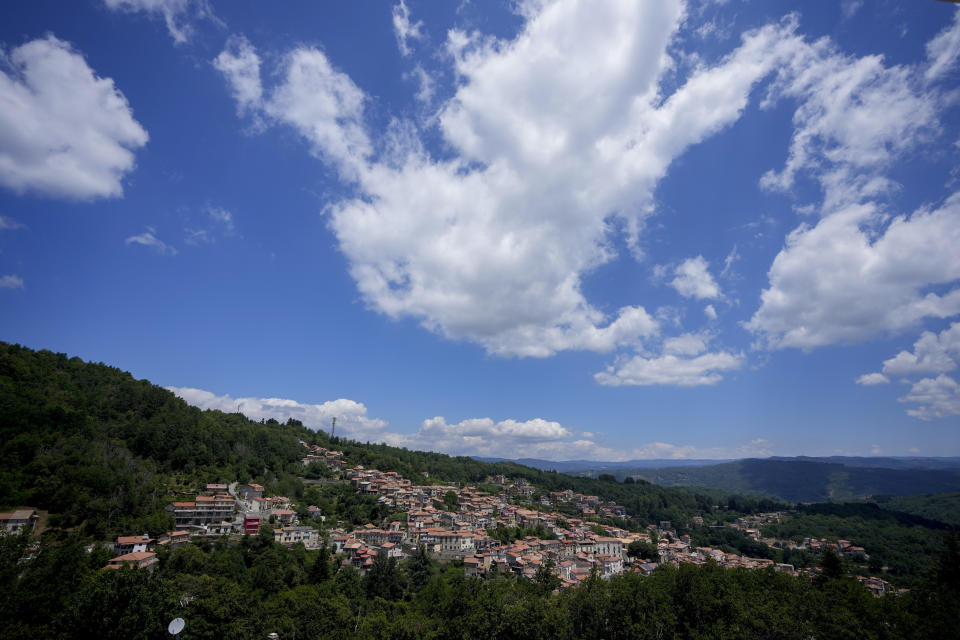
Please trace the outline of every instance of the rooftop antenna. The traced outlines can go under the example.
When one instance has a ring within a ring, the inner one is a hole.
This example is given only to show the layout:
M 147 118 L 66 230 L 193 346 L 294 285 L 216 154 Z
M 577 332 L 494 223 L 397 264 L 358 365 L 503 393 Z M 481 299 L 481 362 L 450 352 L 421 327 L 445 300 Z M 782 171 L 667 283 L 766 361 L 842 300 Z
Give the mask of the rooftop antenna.
M 332 441 L 335 436 L 335 431 L 336 419 L 335 415 L 332 419 L 331 439 Z
M 168 633 L 175 638 L 183 630 L 185 626 L 185 622 L 183 618 L 176 618 L 170 622 L 168 626 Z

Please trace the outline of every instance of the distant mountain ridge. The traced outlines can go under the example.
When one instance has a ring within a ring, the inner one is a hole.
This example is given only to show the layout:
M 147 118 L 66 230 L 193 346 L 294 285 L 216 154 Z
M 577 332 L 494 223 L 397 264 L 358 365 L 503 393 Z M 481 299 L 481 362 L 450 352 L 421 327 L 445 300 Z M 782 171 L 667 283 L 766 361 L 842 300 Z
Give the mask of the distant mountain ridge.
M 895 496 L 955 492 L 960 490 L 960 457 L 799 457 L 748 458 L 730 461 L 698 460 L 648 460 L 623 462 L 567 461 L 558 462 L 529 459 L 518 461 L 525 465 L 569 474 L 596 477 L 604 473 L 613 475 L 620 480 L 631 477 L 670 487 L 686 486 L 703 487 L 733 493 L 761 495 L 794 502 L 815 502 L 869 498 L 880 495 Z
M 817 502 L 869 498 L 878 495 L 907 495 L 950 492 L 960 490 L 960 465 L 949 469 L 869 467 L 806 459 L 745 459 L 728 463 L 698 467 L 674 467 L 655 469 L 625 469 L 620 471 L 623 475 L 644 479 L 663 486 L 704 486 L 731 492 L 762 495 L 795 502 Z
M 512 459 L 474 456 L 475 459 L 486 462 L 512 462 L 546 471 L 554 470 L 561 473 L 596 471 L 607 471 L 625 469 L 648 469 L 668 467 L 703 466 L 735 461 L 731 459 L 642 459 L 616 462 L 612 461 L 571 460 L 561 461 L 554 461 L 532 458 Z
M 765 458 L 715 459 L 640 459 L 625 461 L 608 461 L 574 460 L 555 461 L 532 458 L 515 459 L 473 456 L 478 460 L 488 462 L 512 462 L 543 470 L 554 470 L 565 473 L 633 469 L 651 469 L 681 467 L 702 467 L 741 461 L 746 459 L 780 461 L 804 461 L 841 464 L 846 466 L 894 469 L 918 469 L 960 471 L 960 457 L 885 456 L 879 457 L 853 456 L 773 456 Z

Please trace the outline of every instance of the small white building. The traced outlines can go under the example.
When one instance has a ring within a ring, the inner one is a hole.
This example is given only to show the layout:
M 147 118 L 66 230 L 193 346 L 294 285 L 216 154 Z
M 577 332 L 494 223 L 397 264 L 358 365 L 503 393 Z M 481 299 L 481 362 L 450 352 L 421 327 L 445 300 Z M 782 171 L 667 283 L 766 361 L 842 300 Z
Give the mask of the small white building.
M 9 533 L 18 534 L 25 530 L 28 531 L 33 531 L 38 517 L 33 509 L 20 509 L 10 512 L 0 513 L 0 531 L 5 531 Z
M 121 536 L 117 538 L 115 545 L 115 553 L 119 556 L 125 555 L 131 553 L 145 552 L 149 550 L 149 547 L 153 545 L 154 539 L 150 538 L 148 534 L 144 534 L 139 536 Z
M 274 537 L 275 541 L 287 546 L 303 543 L 307 549 L 314 549 L 319 547 L 319 531 L 315 528 L 303 526 L 291 526 L 279 528 L 274 530 Z

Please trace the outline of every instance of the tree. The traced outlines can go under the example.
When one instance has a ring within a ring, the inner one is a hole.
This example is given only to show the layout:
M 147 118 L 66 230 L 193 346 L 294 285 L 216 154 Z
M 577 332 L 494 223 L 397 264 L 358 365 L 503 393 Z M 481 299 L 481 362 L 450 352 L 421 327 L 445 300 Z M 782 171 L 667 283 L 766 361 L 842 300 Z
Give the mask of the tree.
M 388 600 L 399 600 L 403 594 L 403 576 L 398 567 L 395 558 L 388 558 L 384 552 L 380 550 L 363 581 L 364 589 L 368 598 L 381 597 Z
M 960 543 L 955 533 L 949 532 L 943 536 L 943 546 L 937 559 L 934 571 L 935 583 L 960 595 Z
M 827 580 L 840 578 L 843 574 L 843 569 L 842 562 L 835 549 L 831 547 L 827 547 L 822 551 L 820 565 L 822 571 L 821 576 Z
M 315 560 L 310 572 L 309 580 L 311 584 L 320 584 L 328 580 L 331 574 L 330 569 L 330 552 L 325 542 L 321 548 L 317 557 Z
M 173 610 L 163 581 L 146 570 L 124 568 L 114 571 L 99 571 L 91 581 L 86 582 L 72 599 L 65 611 L 59 613 L 58 620 L 63 637 L 85 637 L 111 639 L 146 639 L 158 637 L 155 630 L 165 628 Z
M 561 581 L 554 571 L 555 565 L 552 559 L 547 559 L 537 570 L 534 577 L 534 583 L 538 585 L 542 593 L 549 593 L 559 588 Z
M 449 511 L 456 511 L 459 507 L 459 502 L 457 494 L 451 490 L 445 493 L 443 499 L 446 506 Z
M 659 560 L 659 553 L 656 545 L 638 540 L 635 540 L 628 545 L 627 555 L 635 560 L 638 559 L 647 559 L 656 562 Z
M 410 584 L 414 591 L 418 592 L 424 588 L 429 582 L 433 573 L 432 563 L 427 553 L 425 545 L 421 544 L 414 555 L 409 559 L 406 569 Z

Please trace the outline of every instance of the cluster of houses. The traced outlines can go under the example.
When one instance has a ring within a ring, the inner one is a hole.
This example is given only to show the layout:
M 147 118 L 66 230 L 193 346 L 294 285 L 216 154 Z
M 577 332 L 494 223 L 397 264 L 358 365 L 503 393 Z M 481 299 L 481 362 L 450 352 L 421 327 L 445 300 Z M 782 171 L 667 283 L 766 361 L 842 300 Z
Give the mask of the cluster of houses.
M 335 471 L 339 471 L 345 467 L 345 463 L 343 459 L 344 453 L 337 451 L 329 450 L 318 445 L 309 445 L 303 441 L 299 442 L 310 451 L 301 461 L 304 467 L 314 463 L 320 463 Z
M 650 535 L 597 524 L 585 518 L 597 515 L 625 518 L 627 514 L 623 506 L 602 502 L 598 497 L 567 491 L 554 492 L 544 496 L 549 504 L 572 503 L 583 518 L 572 518 L 562 514 L 525 508 L 511 503 L 510 498 L 532 497 L 535 490 L 525 481 L 496 476 L 487 479 L 488 483 L 505 487 L 502 493 L 490 495 L 471 487 L 462 488 L 440 485 L 415 485 L 393 472 L 353 467 L 343 472 L 358 492 L 373 496 L 396 508 L 406 510 L 406 522 L 393 522 L 386 531 L 371 524 L 351 532 L 334 531 L 331 540 L 337 552 L 345 555 L 344 562 L 363 570 L 381 551 L 392 557 L 402 557 L 423 544 L 432 555 L 442 559 L 462 559 L 467 575 L 510 572 L 532 578 L 542 566 L 552 567 L 563 585 L 575 585 L 596 570 L 602 577 L 610 577 L 628 570 L 651 572 L 657 565 L 642 558 L 631 558 L 626 554 L 630 543 L 636 540 L 650 543 Z M 724 566 L 754 569 L 773 565 L 772 561 L 744 557 L 711 549 L 691 548 L 689 536 L 677 536 L 669 521 L 650 526 L 660 532 L 659 562 L 700 564 L 711 560 Z M 499 527 L 542 528 L 551 539 L 530 537 L 503 544 L 488 533 Z M 448 492 L 456 494 L 456 511 L 438 509 Z M 794 572 L 791 565 L 777 565 L 777 569 Z
M 317 548 L 319 544 L 319 531 L 315 528 L 300 526 L 297 514 L 291 507 L 291 499 L 282 496 L 264 497 L 264 487 L 256 482 L 238 486 L 235 495 L 231 495 L 227 484 L 208 484 L 202 493 L 191 501 L 175 501 L 168 508 L 174 517 L 176 527 L 195 536 L 242 534 L 258 535 L 261 522 L 268 519 L 277 525 L 274 532 L 277 541 L 286 544 L 304 543 L 309 548 Z M 312 516 L 322 519 L 318 507 L 311 505 L 308 509 Z
M 177 530 L 166 533 L 155 539 L 146 534 L 140 535 L 118 537 L 113 545 L 115 556 L 108 561 L 104 569 L 119 569 L 123 567 L 144 568 L 152 571 L 158 561 L 156 552 L 158 547 L 174 547 L 189 543 L 191 537 L 188 531 Z
M 876 577 L 858 576 L 857 580 L 869 591 L 874 595 L 879 597 L 891 593 L 903 593 L 909 590 L 903 588 L 897 589 L 892 586 L 889 582 Z
M 869 556 L 861 546 L 853 545 L 850 541 L 841 539 L 835 543 L 829 541 L 825 538 L 804 538 L 802 545 L 798 545 L 798 548 L 806 548 L 815 552 L 820 552 L 827 548 L 832 548 L 841 556 L 861 560 L 869 560 Z

